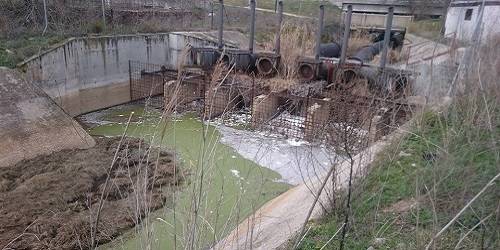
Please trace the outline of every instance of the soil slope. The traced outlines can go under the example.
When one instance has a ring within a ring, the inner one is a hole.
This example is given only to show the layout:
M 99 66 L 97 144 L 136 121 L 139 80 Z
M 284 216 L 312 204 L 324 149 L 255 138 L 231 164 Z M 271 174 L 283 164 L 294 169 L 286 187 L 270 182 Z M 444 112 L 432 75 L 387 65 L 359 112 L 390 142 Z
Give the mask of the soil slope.
M 36 86 L 22 73 L 15 70 L 0 67 L 0 168 L 12 165 L 24 159 L 29 159 L 42 154 L 46 154 L 64 149 L 87 148 L 94 146 L 95 142 L 82 128 L 79 124 L 54 103 L 41 89 Z
M 96 218 L 98 205 L 103 192 L 106 200 L 100 216 L 96 239 L 100 244 L 109 241 L 127 229 L 132 227 L 141 221 L 149 211 L 162 207 L 169 198 L 164 192 L 165 187 L 177 185 L 180 179 L 176 173 L 180 170 L 174 160 L 174 154 L 164 148 L 151 148 L 148 144 L 137 139 L 126 138 L 119 147 L 120 138 L 98 139 L 95 147 L 84 150 L 65 150 L 23 161 L 11 167 L 0 168 L 0 249 L 90 249 L 90 232 Z M 117 148 L 120 148 L 106 188 L 105 183 Z

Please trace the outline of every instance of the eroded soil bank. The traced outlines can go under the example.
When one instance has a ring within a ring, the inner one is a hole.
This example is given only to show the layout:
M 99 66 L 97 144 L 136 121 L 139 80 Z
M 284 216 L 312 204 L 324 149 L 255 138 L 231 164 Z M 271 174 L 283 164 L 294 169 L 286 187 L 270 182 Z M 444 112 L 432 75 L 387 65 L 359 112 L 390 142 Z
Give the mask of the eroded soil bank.
M 96 220 L 101 195 L 104 191 L 106 200 L 99 217 L 96 240 L 100 244 L 111 240 L 125 230 L 134 226 L 150 211 L 164 206 L 169 199 L 164 187 L 174 187 L 181 182 L 179 165 L 175 163 L 174 153 L 164 148 L 153 148 L 146 142 L 133 138 L 125 138 L 120 144 L 120 137 L 96 138 L 97 146 L 86 150 L 65 150 L 23 161 L 13 166 L 0 169 L 0 249 L 90 249 L 91 230 Z M 112 168 L 108 184 L 105 184 L 117 148 L 120 148 Z

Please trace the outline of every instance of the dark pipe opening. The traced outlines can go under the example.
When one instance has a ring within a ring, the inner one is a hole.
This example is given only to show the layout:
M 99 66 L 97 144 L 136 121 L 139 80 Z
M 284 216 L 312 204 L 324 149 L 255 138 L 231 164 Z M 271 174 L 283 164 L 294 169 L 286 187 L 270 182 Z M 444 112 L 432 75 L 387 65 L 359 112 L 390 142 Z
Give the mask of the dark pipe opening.
M 314 68 L 309 64 L 303 64 L 299 66 L 298 73 L 301 79 L 307 81 L 313 80 L 316 74 Z
M 221 59 L 221 60 L 225 65 L 230 66 L 229 64 L 230 62 L 230 58 L 228 54 L 224 54 Z
M 343 75 L 343 79 L 345 83 L 349 83 L 353 82 L 354 79 L 357 78 L 357 72 L 353 70 L 349 69 L 345 70 L 344 69 Z
M 270 59 L 266 58 L 261 58 L 257 63 L 257 68 L 259 72 L 265 75 L 271 74 L 273 72 L 274 68 L 273 62 Z
M 402 93 L 408 85 L 408 78 L 405 76 L 401 76 L 396 78 L 394 86 L 393 91 L 397 93 Z

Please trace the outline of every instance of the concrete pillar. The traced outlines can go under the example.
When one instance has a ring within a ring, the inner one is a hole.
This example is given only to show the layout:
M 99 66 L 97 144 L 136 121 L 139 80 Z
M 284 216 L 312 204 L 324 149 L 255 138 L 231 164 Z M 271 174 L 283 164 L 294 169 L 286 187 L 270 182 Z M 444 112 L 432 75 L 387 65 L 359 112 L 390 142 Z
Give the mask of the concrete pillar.
M 256 128 L 264 123 L 268 121 L 277 114 L 278 108 L 279 106 L 278 97 L 271 95 L 260 95 L 253 98 L 251 123 L 252 128 Z
M 202 92 L 203 94 L 203 82 L 193 81 L 185 81 L 181 83 L 178 87 L 177 93 L 174 93 L 177 86 L 177 80 L 172 80 L 165 83 L 164 90 L 164 108 L 167 104 L 171 100 L 174 95 L 176 96 L 176 101 L 175 105 L 179 105 L 188 103 L 199 99 L 203 97 Z
M 330 116 L 330 107 L 329 103 L 325 102 L 321 104 L 315 103 L 308 108 L 305 123 L 305 139 L 309 141 L 314 141 L 322 137 L 321 135 L 323 134 L 325 125 L 328 120 Z
M 367 132 L 368 130 L 367 141 L 368 145 L 370 145 L 376 142 L 383 134 L 386 127 L 390 118 L 390 114 L 389 109 L 385 108 L 380 108 L 378 112 L 373 116 L 371 120 L 367 121 L 363 126 L 363 127 Z
M 220 86 L 220 87 L 212 89 L 206 90 L 205 93 L 204 112 L 203 119 L 212 119 L 223 114 L 228 111 L 233 110 L 237 102 L 235 102 L 237 95 L 237 91 L 229 87 Z

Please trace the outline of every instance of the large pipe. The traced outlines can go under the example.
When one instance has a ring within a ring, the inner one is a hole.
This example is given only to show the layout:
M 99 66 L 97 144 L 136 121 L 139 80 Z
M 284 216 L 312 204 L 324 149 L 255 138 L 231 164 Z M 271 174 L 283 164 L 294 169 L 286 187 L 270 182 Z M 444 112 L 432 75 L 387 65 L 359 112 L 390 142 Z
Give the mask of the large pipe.
M 370 85 L 379 87 L 388 92 L 393 93 L 399 93 L 399 94 L 403 93 L 409 84 L 409 75 L 404 73 L 398 74 L 387 74 L 387 72 L 381 71 L 376 68 L 366 67 L 362 67 L 357 70 L 358 75 L 368 80 L 368 82 Z
M 396 34 L 391 37 L 391 41 L 390 45 L 392 49 L 397 49 L 399 51 L 401 50 L 404 40 L 404 35 L 401 33 L 397 33 L 399 34 Z
M 350 33 L 350 27 L 352 14 L 353 8 L 352 10 L 352 5 L 348 5 L 348 9 L 346 17 L 344 24 L 345 27 L 343 40 L 341 54 L 340 64 L 344 64 L 346 59 L 347 53 L 348 41 Z
M 394 7 L 389 7 L 388 9 L 388 13 L 386 26 L 383 44 L 383 51 L 381 56 L 380 65 L 380 70 L 385 70 L 385 66 L 387 58 L 388 49 L 391 36 L 392 24 L 393 21 Z
M 278 24 L 276 42 L 275 49 L 275 53 L 279 55 L 280 53 L 280 44 L 281 32 L 283 16 L 283 3 L 284 2 L 280 1 L 278 3 Z
M 250 27 L 250 32 L 249 45 L 249 49 L 250 53 L 253 53 L 254 36 L 255 26 L 255 11 L 256 5 L 255 0 L 251 0 L 250 3 L 251 14 Z
M 380 41 L 364 47 L 359 50 L 352 56 L 349 58 L 352 59 L 357 60 L 364 63 L 369 62 L 373 60 L 375 56 L 379 54 L 381 50 L 384 43 L 384 41 Z
M 342 46 L 339 44 L 335 42 L 331 42 L 333 43 L 321 44 L 320 49 L 320 56 L 323 57 L 333 58 L 333 57 L 337 58 L 340 54 L 341 48 Z
M 315 59 L 318 60 L 319 60 L 320 55 L 321 51 L 322 30 L 323 28 L 324 8 L 324 7 L 325 6 L 321 5 L 319 6 L 318 21 L 318 26 L 316 44 L 316 52 Z
M 223 12 L 224 4 L 223 0 L 219 0 L 219 7 L 218 12 L 219 20 L 218 45 L 218 49 L 221 50 L 223 49 Z

